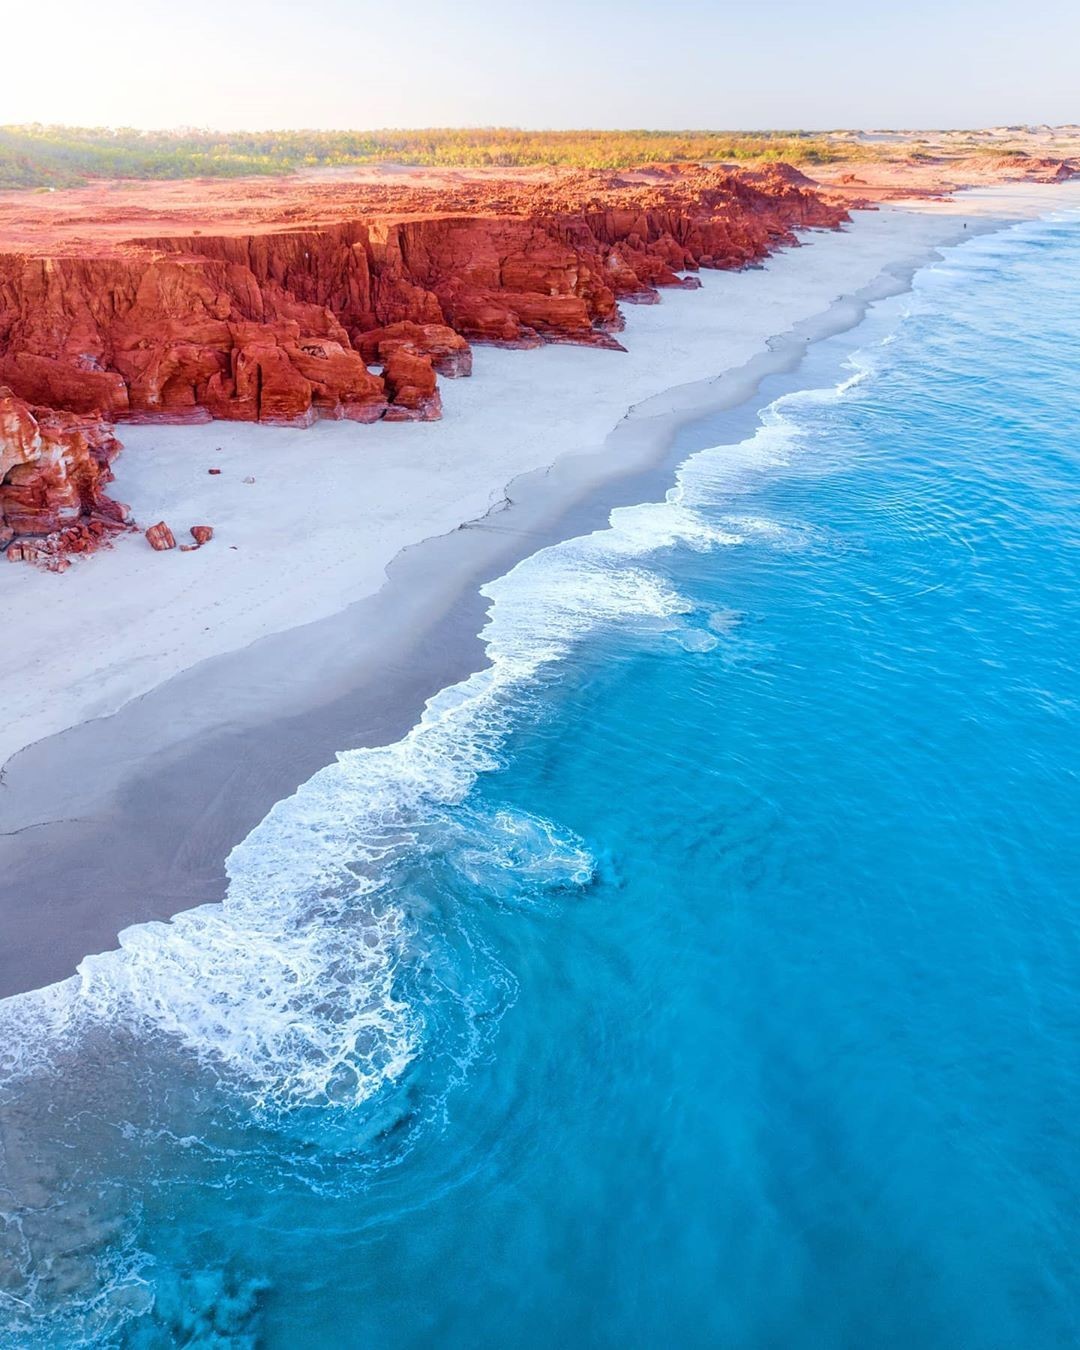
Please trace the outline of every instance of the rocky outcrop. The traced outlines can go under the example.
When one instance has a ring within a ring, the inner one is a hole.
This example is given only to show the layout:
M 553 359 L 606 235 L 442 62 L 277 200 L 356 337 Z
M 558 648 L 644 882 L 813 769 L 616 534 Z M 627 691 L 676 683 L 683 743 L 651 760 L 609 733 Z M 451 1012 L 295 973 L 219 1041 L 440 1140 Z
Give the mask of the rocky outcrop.
M 452 378 L 469 376 L 472 372 L 472 352 L 468 342 L 450 327 L 440 324 L 421 324 L 405 321 L 364 332 L 353 332 L 353 344 L 367 362 L 375 364 L 384 363 L 391 352 L 396 348 L 404 346 L 416 353 L 426 355 L 437 373 Z
M 392 347 L 387 356 L 383 370 L 384 383 L 391 402 L 385 415 L 388 420 L 437 420 L 441 414 L 441 399 L 438 392 L 435 374 L 431 360 L 404 345 Z
M 98 419 L 179 423 L 223 419 L 306 426 L 317 418 L 429 420 L 441 415 L 436 373 L 455 378 L 471 373 L 471 341 L 525 348 L 553 340 L 619 349 L 620 301 L 655 302 L 660 287 L 695 286 L 699 267 L 739 268 L 794 240 L 797 227 L 840 225 L 847 212 L 822 200 L 803 176 L 780 166 L 752 174 L 674 164 L 624 174 L 584 173 L 538 182 L 488 180 L 485 185 L 441 190 L 338 185 L 303 200 L 295 183 L 265 189 L 266 206 L 245 201 L 240 216 L 221 210 L 222 222 L 159 212 L 150 228 L 120 236 L 116 219 L 91 216 L 71 235 L 64 222 L 79 221 L 78 193 L 71 193 L 73 215 L 42 234 L 33 251 L 0 249 L 0 378 L 24 404 L 62 411 L 86 442 L 80 462 L 98 464 L 98 484 L 115 449 L 91 452 L 91 444 L 117 446 Z M 20 533 L 44 534 L 72 515 L 107 519 L 83 471 L 56 470 L 46 489 L 44 470 L 35 471 L 41 502 L 31 510 L 5 486 Z
M 107 496 L 104 490 L 113 477 L 110 465 L 121 446 L 101 416 L 31 406 L 7 389 L 0 386 L 0 543 L 11 561 L 34 561 L 61 571 L 69 554 L 91 551 L 127 523 L 129 509 Z

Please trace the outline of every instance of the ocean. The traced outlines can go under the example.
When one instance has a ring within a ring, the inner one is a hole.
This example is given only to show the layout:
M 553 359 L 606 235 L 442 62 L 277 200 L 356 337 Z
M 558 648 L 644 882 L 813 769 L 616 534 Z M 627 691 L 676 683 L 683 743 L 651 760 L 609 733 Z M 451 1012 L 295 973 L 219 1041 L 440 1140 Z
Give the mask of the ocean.
M 228 902 L 126 931 L 120 951 L 86 959 L 76 980 L 0 1004 L 0 1345 L 473 1350 L 477 1347 L 1066 1347 L 1080 1337 L 1080 213 L 1071 211 L 966 241 L 849 332 L 812 347 L 798 376 L 773 379 L 761 413 L 728 413 L 682 431 L 678 474 L 665 499 L 613 511 L 609 528 L 544 549 L 486 587 L 488 667 L 435 697 L 403 742 L 342 754 L 266 818 L 230 858 Z

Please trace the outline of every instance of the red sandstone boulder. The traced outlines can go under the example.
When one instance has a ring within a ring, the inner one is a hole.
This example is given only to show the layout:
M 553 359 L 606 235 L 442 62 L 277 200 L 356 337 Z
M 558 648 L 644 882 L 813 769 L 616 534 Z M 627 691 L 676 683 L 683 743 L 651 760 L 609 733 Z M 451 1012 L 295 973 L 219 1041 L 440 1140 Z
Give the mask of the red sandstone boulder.
M 195 543 L 180 545 L 180 552 L 186 552 L 196 551 L 213 538 L 213 528 L 208 526 L 193 526 L 190 531 Z
M 161 521 L 145 530 L 145 537 L 152 548 L 156 551 L 167 551 L 176 547 L 175 538 L 171 530 L 165 522 Z

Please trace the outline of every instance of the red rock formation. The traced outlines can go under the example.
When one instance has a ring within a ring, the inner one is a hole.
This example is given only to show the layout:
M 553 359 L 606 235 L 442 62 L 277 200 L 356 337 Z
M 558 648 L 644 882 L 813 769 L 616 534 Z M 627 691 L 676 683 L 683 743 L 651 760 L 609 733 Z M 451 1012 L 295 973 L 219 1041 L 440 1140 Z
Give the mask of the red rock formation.
M 305 425 L 319 415 L 371 420 L 384 416 L 395 395 L 366 364 L 386 361 L 390 346 L 406 343 L 444 374 L 468 373 L 468 339 L 525 347 L 550 339 L 616 347 L 619 298 L 654 300 L 657 286 L 694 284 L 675 273 L 703 266 L 738 267 L 793 239 L 794 226 L 839 224 L 846 213 L 815 195 L 802 175 L 781 166 L 751 174 L 670 165 L 639 183 L 600 173 L 570 175 L 546 184 L 489 182 L 480 202 L 463 192 L 376 188 L 319 195 L 312 203 L 296 204 L 296 185 L 268 189 L 272 209 L 249 210 L 250 226 L 213 233 L 211 220 L 184 234 L 180 219 L 171 232 L 94 245 L 95 217 L 77 238 L 44 236 L 38 252 L 0 252 L 0 377 L 29 402 L 133 420 L 192 421 L 214 417 Z M 324 219 L 297 229 L 297 215 Z
M 437 420 L 441 414 L 441 401 L 431 360 L 418 354 L 405 344 L 390 349 L 384 368 L 383 378 L 391 404 L 385 415 L 387 420 L 395 421 L 410 420 Z
M 840 225 L 847 212 L 816 195 L 803 175 L 780 166 L 748 174 L 675 164 L 622 176 L 600 173 L 564 174 L 546 182 L 495 179 L 444 190 L 341 184 L 304 188 L 285 180 L 265 186 L 201 185 L 200 211 L 143 212 L 151 227 L 138 232 L 139 217 L 85 211 L 78 193 L 55 194 L 31 248 L 11 246 L 0 229 L 0 379 L 27 402 L 89 417 L 96 412 L 117 420 L 191 422 L 217 418 L 307 426 L 317 417 L 427 421 L 441 414 L 435 372 L 455 377 L 471 373 L 470 340 L 522 347 L 555 340 L 618 348 L 619 300 L 654 302 L 658 287 L 699 284 L 676 273 L 707 267 L 740 267 L 795 239 L 795 227 Z M 70 514 L 104 514 L 83 504 L 90 489 L 60 473 L 44 494 Z M 11 484 L 5 490 L 22 534 L 28 518 Z M 67 214 L 54 214 L 61 194 Z
M 101 417 L 27 405 L 8 388 L 0 387 L 0 547 L 5 547 L 10 560 L 58 561 L 73 553 L 89 551 L 125 524 L 129 509 L 105 495 L 104 487 L 113 479 L 110 465 L 121 446 Z
M 472 353 L 468 342 L 451 328 L 440 324 L 420 324 L 405 321 L 364 332 L 353 332 L 353 344 L 367 363 L 382 364 L 396 347 L 406 346 L 415 352 L 429 357 L 435 372 L 451 378 L 470 376 L 472 372 Z

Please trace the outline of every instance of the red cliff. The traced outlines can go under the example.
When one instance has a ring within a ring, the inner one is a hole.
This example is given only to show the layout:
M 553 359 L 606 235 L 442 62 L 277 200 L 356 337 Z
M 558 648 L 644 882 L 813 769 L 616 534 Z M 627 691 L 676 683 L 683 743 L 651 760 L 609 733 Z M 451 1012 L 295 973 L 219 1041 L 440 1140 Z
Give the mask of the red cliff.
M 32 406 L 44 439 L 82 435 L 87 445 L 61 513 L 67 523 L 76 496 L 87 522 L 106 516 L 84 470 L 90 460 L 108 475 L 107 431 L 95 420 L 188 422 L 220 418 L 304 426 L 318 417 L 372 420 L 432 419 L 441 411 L 435 372 L 452 377 L 471 373 L 470 340 L 525 348 L 549 340 L 618 348 L 619 301 L 651 302 L 660 287 L 699 284 L 676 273 L 743 266 L 794 240 L 799 226 L 837 227 L 847 212 L 823 200 L 800 174 L 781 166 L 751 174 L 674 165 L 631 172 L 570 174 L 542 181 L 488 179 L 435 187 L 280 182 L 187 185 L 190 200 L 178 197 L 176 185 L 141 185 L 124 196 L 71 192 L 23 200 L 21 216 L 0 202 L 0 382 Z M 21 534 L 54 534 L 60 517 L 43 505 L 38 516 L 8 504 L 9 529 Z M 24 459 L 0 476 L 0 500 L 14 502 L 10 492 L 32 473 Z M 76 416 L 78 433 L 42 421 L 42 407 Z M 62 500 L 54 455 L 43 500 Z

